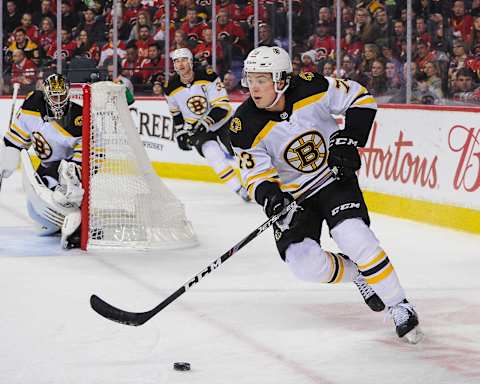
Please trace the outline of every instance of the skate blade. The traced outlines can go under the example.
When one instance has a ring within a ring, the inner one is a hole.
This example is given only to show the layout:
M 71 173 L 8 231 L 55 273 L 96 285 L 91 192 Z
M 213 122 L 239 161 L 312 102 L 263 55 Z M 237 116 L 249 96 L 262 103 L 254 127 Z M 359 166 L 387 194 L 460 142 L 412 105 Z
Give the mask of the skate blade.
M 424 339 L 424 334 L 421 329 L 418 326 L 406 334 L 402 337 L 402 340 L 410 344 L 416 344 L 420 342 Z

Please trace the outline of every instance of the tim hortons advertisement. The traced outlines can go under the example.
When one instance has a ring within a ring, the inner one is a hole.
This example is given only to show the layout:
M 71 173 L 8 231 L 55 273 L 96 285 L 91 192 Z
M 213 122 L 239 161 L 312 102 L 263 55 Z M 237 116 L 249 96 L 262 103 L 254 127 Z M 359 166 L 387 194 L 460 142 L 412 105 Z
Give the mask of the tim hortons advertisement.
M 361 150 L 362 166 L 359 174 L 362 186 L 367 190 L 433 202 L 460 206 L 473 209 L 480 209 L 480 126 L 477 113 L 472 111 L 451 111 L 381 108 L 379 112 L 366 147 Z

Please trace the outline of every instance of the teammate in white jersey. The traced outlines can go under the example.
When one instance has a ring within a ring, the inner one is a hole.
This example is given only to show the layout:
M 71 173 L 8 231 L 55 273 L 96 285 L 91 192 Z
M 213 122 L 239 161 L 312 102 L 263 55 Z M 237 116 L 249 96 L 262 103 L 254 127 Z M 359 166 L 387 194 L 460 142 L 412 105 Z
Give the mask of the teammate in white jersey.
M 191 150 L 194 146 L 199 154 L 204 157 L 219 177 L 225 183 L 245 200 L 249 200 L 248 195 L 234 169 L 228 160 L 220 145 L 219 140 L 228 148 L 231 144 L 225 141 L 228 137 L 225 126 L 232 114 L 232 110 L 227 93 L 219 77 L 210 69 L 202 69 L 194 70 L 192 52 L 186 48 L 181 48 L 172 52 L 171 56 L 176 73 L 163 88 L 173 119 L 176 135 L 176 139 L 180 149 L 185 150 Z
M 79 247 L 80 204 L 83 196 L 83 190 L 81 186 L 82 107 L 69 100 L 69 86 L 63 75 L 53 74 L 44 80 L 44 91 L 35 91 L 28 95 L 5 135 L 0 150 L 0 172 L 3 177 L 9 177 L 18 166 L 20 156 L 22 155 L 24 184 L 28 200 L 27 206 L 30 216 L 38 224 L 41 235 L 50 235 L 62 232 L 62 247 L 67 248 Z M 31 153 L 40 159 L 40 164 L 35 171 L 27 150 L 32 147 Z
M 279 253 L 295 275 L 302 280 L 325 283 L 355 282 L 371 308 L 376 311 L 383 310 L 386 305 L 393 318 L 398 336 L 411 343 L 419 342 L 422 336 L 418 324 L 418 317 L 413 307 L 407 300 L 392 264 L 369 226 L 370 219 L 356 175 L 361 163 L 357 148 L 366 144 L 377 109 L 375 101 L 366 88 L 354 81 L 331 78 L 306 72 L 292 78 L 292 65 L 287 52 L 280 48 L 263 46 L 251 51 L 245 61 L 243 81 L 250 91 L 250 97 L 238 108 L 230 125 L 231 140 L 248 193 L 262 206 L 269 217 L 280 212 L 298 196 L 306 191 L 311 194 L 292 215 L 288 215 L 274 225 L 274 235 Z M 320 245 L 321 226 L 323 221 L 327 223 L 331 235 L 343 254 L 334 254 L 323 250 Z M 308 191 L 313 183 L 331 171 L 337 176 L 313 191 Z M 345 128 L 340 131 L 332 114 L 345 114 Z

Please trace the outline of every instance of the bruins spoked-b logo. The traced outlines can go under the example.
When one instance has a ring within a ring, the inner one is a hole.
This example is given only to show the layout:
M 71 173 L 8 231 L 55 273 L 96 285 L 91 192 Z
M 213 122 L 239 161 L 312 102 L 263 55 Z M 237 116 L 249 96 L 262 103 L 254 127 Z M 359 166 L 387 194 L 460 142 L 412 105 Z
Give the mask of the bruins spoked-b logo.
M 207 99 L 205 97 L 198 95 L 190 97 L 187 101 L 187 107 L 194 113 L 198 115 L 202 115 L 207 111 L 208 105 Z
M 326 160 L 326 146 L 324 138 L 316 131 L 309 131 L 295 138 L 286 148 L 284 154 L 284 159 L 290 166 L 303 173 L 310 173 L 315 172 L 325 164 Z
M 41 133 L 37 132 L 33 132 L 32 135 L 32 139 L 35 151 L 40 159 L 42 160 L 46 160 L 52 156 L 52 149 L 50 145 L 46 140 Z

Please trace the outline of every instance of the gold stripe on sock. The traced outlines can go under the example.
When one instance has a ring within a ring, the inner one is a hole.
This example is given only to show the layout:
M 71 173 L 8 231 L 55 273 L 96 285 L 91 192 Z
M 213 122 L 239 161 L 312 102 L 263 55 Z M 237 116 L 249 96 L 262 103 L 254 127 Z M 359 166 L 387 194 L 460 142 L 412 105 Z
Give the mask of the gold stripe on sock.
M 357 265 L 360 270 L 364 270 L 377 263 L 383 259 L 386 256 L 385 251 L 382 250 L 372 261 L 366 264 Z
M 338 255 L 333 255 L 337 258 L 339 265 L 339 270 L 338 275 L 334 282 L 332 283 L 338 283 L 343 280 L 342 279 L 344 274 L 345 264 L 344 266 L 344 261 L 342 257 Z
M 391 264 L 389 264 L 381 273 L 371 278 L 367 278 L 365 279 L 368 284 L 375 284 L 383 280 L 390 275 L 393 271 L 393 265 Z

